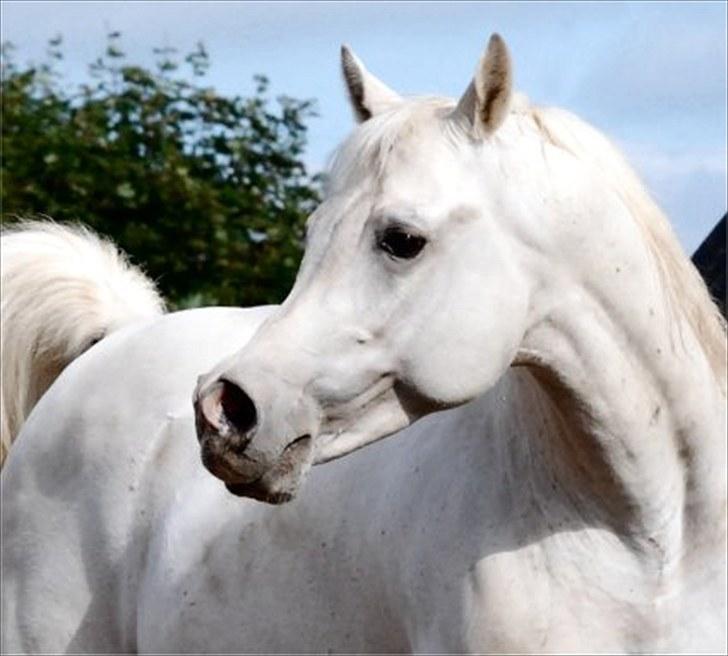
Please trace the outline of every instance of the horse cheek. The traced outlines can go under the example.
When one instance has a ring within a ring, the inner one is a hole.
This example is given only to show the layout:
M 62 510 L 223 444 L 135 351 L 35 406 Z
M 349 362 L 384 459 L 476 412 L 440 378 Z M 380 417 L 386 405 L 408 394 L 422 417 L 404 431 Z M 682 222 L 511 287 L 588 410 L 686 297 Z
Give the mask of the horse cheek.
M 513 361 L 520 342 L 525 305 L 513 296 L 510 304 L 506 303 L 500 307 L 498 312 L 489 313 L 485 308 L 469 303 L 463 303 L 463 307 L 458 308 L 451 306 L 448 311 L 441 313 L 435 325 L 430 325 L 428 331 L 419 338 L 403 368 L 402 379 L 410 388 L 439 408 L 456 406 L 472 400 L 494 385 Z M 491 313 L 491 321 L 483 321 L 483 316 Z

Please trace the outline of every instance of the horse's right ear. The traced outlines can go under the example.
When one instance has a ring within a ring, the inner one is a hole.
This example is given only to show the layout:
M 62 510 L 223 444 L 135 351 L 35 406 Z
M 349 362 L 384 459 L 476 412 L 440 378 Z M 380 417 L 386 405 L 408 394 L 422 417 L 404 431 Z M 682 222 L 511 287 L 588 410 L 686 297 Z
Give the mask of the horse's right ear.
M 341 46 L 341 60 L 343 77 L 346 84 L 355 118 L 358 122 L 362 122 L 381 112 L 386 110 L 402 102 L 402 98 L 378 79 L 369 73 L 358 58 L 345 44 Z
M 490 135 L 503 123 L 509 111 L 512 94 L 512 64 L 506 44 L 498 34 L 493 34 L 490 38 L 488 45 L 480 60 L 473 80 L 460 100 L 455 111 L 456 115 L 466 120 L 476 133 Z

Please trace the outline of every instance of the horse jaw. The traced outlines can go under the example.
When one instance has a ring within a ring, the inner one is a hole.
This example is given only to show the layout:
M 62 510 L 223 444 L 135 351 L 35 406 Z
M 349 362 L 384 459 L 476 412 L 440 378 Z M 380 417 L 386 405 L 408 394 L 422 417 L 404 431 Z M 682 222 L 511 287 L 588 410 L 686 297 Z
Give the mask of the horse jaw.
M 324 423 L 322 431 L 316 439 L 314 464 L 322 464 L 346 455 L 382 438 L 387 437 L 409 426 L 421 413 L 414 414 L 412 404 L 398 386 L 390 385 L 374 398 L 372 402 L 363 405 L 358 411 L 348 416 L 344 424 L 335 420 Z

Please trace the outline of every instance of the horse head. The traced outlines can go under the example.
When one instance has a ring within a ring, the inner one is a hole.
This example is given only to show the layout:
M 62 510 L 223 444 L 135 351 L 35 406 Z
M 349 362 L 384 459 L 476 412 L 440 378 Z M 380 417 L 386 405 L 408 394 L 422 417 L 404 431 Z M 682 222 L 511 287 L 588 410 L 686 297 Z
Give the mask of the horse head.
M 309 465 L 336 458 L 401 429 L 430 412 L 464 403 L 491 387 L 513 360 L 525 330 L 529 290 L 508 249 L 513 226 L 503 221 L 505 203 L 497 154 L 490 146 L 507 117 L 512 96 L 510 58 L 502 38 L 492 36 L 471 83 L 458 103 L 431 99 L 405 100 L 372 76 L 346 47 L 342 48 L 342 68 L 354 112 L 360 124 L 340 150 L 332 168 L 327 198 L 309 219 L 306 251 L 294 288 L 280 309 L 243 350 L 202 378 L 195 393 L 197 425 L 204 464 L 235 493 L 275 501 L 291 499 Z

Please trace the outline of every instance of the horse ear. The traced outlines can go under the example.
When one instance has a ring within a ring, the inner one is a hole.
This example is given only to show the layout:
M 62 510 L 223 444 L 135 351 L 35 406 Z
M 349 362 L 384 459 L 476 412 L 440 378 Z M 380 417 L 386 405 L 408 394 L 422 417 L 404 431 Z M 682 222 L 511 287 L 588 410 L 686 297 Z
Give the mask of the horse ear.
M 456 114 L 464 116 L 473 127 L 481 130 L 486 134 L 492 134 L 503 122 L 508 114 L 512 93 L 512 67 L 509 52 L 503 39 L 497 34 L 493 34 L 490 38 L 487 48 L 481 57 L 475 76 L 457 105 Z
M 345 44 L 341 46 L 341 59 L 343 76 L 346 84 L 355 118 L 358 122 L 362 122 L 381 112 L 402 102 L 402 98 L 378 79 L 369 73 L 358 58 Z

